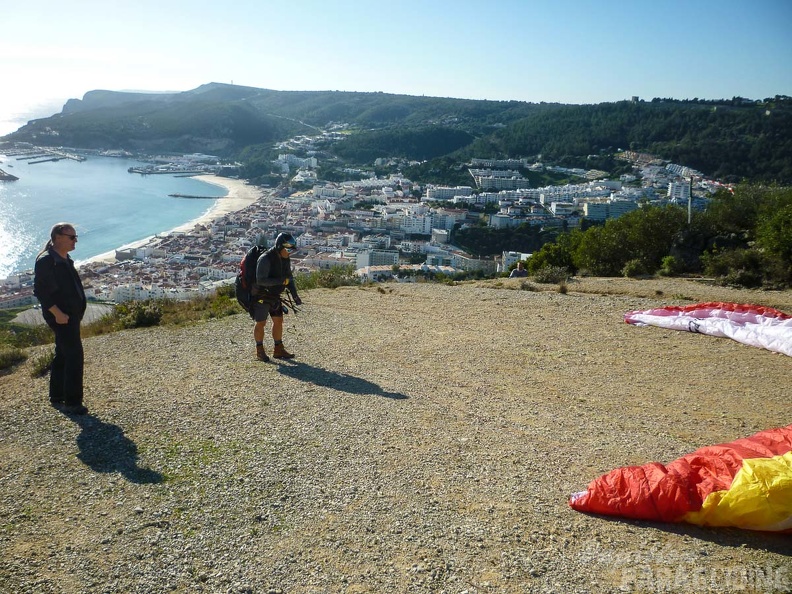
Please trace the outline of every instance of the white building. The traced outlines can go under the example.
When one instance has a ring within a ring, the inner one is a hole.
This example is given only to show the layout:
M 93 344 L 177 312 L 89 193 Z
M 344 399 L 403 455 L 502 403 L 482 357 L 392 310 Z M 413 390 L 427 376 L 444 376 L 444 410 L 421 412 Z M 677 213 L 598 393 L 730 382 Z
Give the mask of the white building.
M 609 204 L 605 200 L 600 202 L 587 202 L 583 204 L 583 213 L 585 218 L 594 221 L 606 221 L 609 217 Z
M 433 228 L 431 232 L 431 242 L 437 244 L 447 244 L 449 241 L 449 231 L 445 229 L 441 229 Z
M 498 266 L 498 272 L 503 272 L 509 269 L 514 264 L 519 261 L 524 261 L 530 258 L 533 254 L 513 251 L 503 251 L 502 254 L 501 262 Z
M 373 266 L 393 265 L 399 263 L 399 254 L 398 250 L 366 250 L 358 253 L 356 267 L 357 269 Z
M 691 195 L 690 190 L 690 184 L 686 181 L 681 182 L 679 181 L 673 181 L 668 184 L 667 198 L 672 202 L 679 203 L 687 203 Z
M 434 200 L 449 200 L 459 196 L 471 196 L 473 191 L 472 187 L 466 186 L 449 187 L 443 186 L 427 186 L 425 200 L 429 201 Z

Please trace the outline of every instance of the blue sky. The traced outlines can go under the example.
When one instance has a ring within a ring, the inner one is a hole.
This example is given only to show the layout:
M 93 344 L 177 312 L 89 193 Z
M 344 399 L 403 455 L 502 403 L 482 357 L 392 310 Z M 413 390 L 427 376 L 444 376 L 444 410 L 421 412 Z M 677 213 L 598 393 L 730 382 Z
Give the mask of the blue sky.
M 666 1 L 562 0 L 406 0 L 387 3 L 356 0 L 220 1 L 140 0 L 136 2 L 37 0 L 7 3 L 0 10 L 0 54 L 3 58 L 3 91 L 0 95 L 0 134 L 13 130 L 27 119 L 57 113 L 68 98 L 79 98 L 92 89 L 167 91 L 185 91 L 208 82 L 223 82 L 279 90 L 378 91 L 401 94 L 536 102 L 593 103 L 624 100 L 633 96 L 714 99 L 738 96 L 759 99 L 779 94 L 792 95 L 792 0 L 670 0 Z

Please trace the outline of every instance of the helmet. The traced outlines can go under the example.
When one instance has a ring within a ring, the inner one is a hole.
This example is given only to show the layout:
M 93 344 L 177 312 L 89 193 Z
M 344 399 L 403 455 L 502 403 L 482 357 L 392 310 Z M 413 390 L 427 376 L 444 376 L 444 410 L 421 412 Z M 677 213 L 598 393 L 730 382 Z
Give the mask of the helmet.
M 290 252 L 296 250 L 296 240 L 291 234 L 287 233 L 280 233 L 276 238 L 275 243 L 275 247 L 279 250 L 285 248 Z

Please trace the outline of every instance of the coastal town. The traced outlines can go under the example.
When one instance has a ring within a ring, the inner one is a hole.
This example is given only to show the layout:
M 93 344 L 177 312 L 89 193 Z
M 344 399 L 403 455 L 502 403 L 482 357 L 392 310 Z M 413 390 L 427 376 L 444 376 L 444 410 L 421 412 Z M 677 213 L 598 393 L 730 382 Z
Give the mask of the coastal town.
M 611 181 L 603 171 L 563 168 L 525 160 L 472 159 L 467 165 L 471 185 L 453 186 L 421 185 L 396 173 L 379 177 L 372 171 L 348 170 L 353 181 L 330 183 L 317 178 L 318 159 L 312 155 L 313 138 L 301 137 L 280 145 L 277 164 L 289 178 L 290 187 L 257 187 L 234 177 L 235 167 L 219 164 L 211 155 L 148 157 L 149 165 L 129 172 L 134 174 L 189 175 L 225 187 L 228 193 L 205 218 L 82 263 L 80 271 L 89 299 L 107 302 L 168 298 L 185 299 L 214 293 L 219 287 L 233 283 L 242 257 L 255 242 L 271 243 L 279 232 L 289 232 L 297 238 L 299 250 L 292 259 L 295 272 L 306 272 L 342 266 L 353 268 L 363 281 L 383 281 L 399 274 L 401 281 L 438 273 L 477 272 L 488 275 L 506 271 L 512 265 L 531 256 L 517 251 L 505 251 L 496 258 L 476 258 L 451 244 L 452 229 L 482 223 L 497 229 L 524 225 L 573 228 L 583 219 L 602 221 L 620 216 L 645 204 L 673 203 L 699 209 L 722 184 L 684 166 L 665 162 L 643 153 L 621 152 L 619 157 L 632 163 L 634 172 Z M 32 271 L 23 271 L 0 280 L 0 309 L 35 305 Z M 533 188 L 519 170 L 559 172 L 579 182 Z M 74 158 L 75 152 L 63 149 L 50 158 Z M 32 146 L 24 156 L 38 154 Z M 101 153 L 102 157 L 130 155 Z

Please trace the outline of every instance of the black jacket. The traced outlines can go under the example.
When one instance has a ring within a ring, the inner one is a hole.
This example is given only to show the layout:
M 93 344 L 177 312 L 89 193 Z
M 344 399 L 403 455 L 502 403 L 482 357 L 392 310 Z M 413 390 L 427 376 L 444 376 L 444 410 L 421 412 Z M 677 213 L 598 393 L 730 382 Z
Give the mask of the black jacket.
M 68 255 L 64 258 L 49 248 L 38 256 L 35 264 L 34 293 L 41 305 L 45 320 L 54 320 L 54 316 L 49 310 L 53 305 L 57 305 L 62 312 L 78 320 L 82 320 L 86 309 L 87 302 L 80 278 L 72 260 Z

